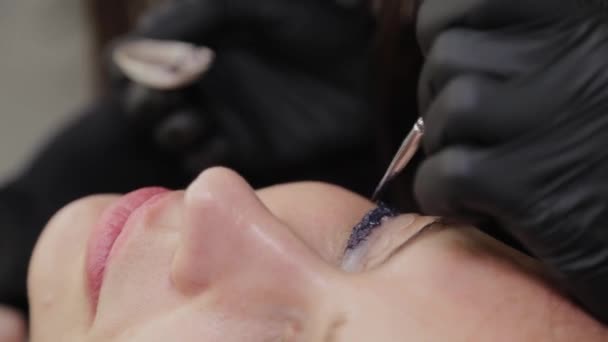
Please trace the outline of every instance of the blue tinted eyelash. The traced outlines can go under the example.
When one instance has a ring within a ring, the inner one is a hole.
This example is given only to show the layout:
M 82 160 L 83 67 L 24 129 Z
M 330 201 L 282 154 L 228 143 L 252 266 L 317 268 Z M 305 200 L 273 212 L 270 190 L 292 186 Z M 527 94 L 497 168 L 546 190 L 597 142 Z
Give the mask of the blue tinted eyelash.
M 348 250 L 354 249 L 359 244 L 367 239 L 374 229 L 381 225 L 381 224 L 385 218 L 389 218 L 397 216 L 399 213 L 380 201 L 377 208 L 376 208 L 367 213 L 364 217 L 353 229 L 346 248 Z

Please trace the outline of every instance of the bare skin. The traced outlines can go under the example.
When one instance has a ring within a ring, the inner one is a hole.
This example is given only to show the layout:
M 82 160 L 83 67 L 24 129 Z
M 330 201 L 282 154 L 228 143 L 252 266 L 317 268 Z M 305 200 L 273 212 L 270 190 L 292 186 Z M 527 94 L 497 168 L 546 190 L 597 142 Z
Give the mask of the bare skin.
M 26 329 L 24 320 L 21 314 L 10 308 L 2 306 L 0 306 L 0 342 L 21 342 L 25 340 L 26 333 Z
M 255 192 L 237 174 L 225 169 L 206 170 L 185 192 L 169 192 L 132 214 L 111 253 L 97 304 L 91 302 L 83 272 L 90 230 L 104 210 L 116 200 L 116 196 L 96 196 L 79 201 L 64 209 L 50 222 L 37 247 L 31 265 L 29 287 L 32 317 L 31 341 L 286 341 L 604 341 L 608 337 L 605 329 L 564 299 L 539 276 L 532 261 L 470 227 L 448 227 L 435 224 L 421 235 L 415 233 L 436 219 L 414 215 L 403 215 L 387 221 L 360 246 L 358 272 L 343 271 L 344 249 L 352 228 L 374 204 L 338 187 L 315 183 L 304 183 L 279 186 Z

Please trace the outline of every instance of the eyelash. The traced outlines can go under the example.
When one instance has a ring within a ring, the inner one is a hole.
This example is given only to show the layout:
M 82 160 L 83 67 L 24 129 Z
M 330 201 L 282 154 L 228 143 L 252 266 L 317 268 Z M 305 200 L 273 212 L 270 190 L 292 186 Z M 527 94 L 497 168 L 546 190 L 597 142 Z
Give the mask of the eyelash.
M 351 250 L 355 248 L 363 242 L 370 236 L 372 231 L 382 224 L 388 218 L 396 217 L 399 213 L 380 201 L 377 208 L 376 208 L 367 213 L 359 223 L 354 227 L 347 244 L 346 251 Z

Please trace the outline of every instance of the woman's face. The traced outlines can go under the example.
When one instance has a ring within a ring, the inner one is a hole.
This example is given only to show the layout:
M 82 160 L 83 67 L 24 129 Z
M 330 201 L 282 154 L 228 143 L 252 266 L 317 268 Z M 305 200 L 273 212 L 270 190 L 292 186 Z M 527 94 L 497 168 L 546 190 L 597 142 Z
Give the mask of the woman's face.
M 146 189 L 124 197 L 100 196 L 80 200 L 61 211 L 49 224 L 39 242 L 32 259 L 29 281 L 32 341 L 385 341 L 605 341 L 606 331 L 555 293 L 536 275 L 533 263 L 471 228 L 435 225 L 412 237 L 436 219 L 411 215 L 379 219 L 383 223 L 362 240 L 344 255 L 353 227 L 374 205 L 364 199 L 339 188 L 313 183 L 285 185 L 254 192 L 242 178 L 230 171 L 218 168 L 205 171 L 185 192 L 168 192 L 161 189 Z

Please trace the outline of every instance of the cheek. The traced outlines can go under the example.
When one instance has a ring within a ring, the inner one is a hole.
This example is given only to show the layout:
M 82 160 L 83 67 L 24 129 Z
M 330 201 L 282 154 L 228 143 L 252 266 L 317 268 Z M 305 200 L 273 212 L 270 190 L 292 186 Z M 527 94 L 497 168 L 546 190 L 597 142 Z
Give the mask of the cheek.
M 408 322 L 417 322 L 419 329 L 426 331 L 451 331 L 461 336 L 477 330 L 486 317 L 492 317 L 505 323 L 514 318 L 522 316 L 511 310 L 525 300 L 526 293 L 523 289 L 524 285 L 523 277 L 511 267 L 490 254 L 480 250 L 476 252 L 470 251 L 457 240 L 451 240 L 450 231 L 438 231 L 422 236 L 373 273 L 376 286 L 381 285 L 385 297 L 394 299 L 403 312 L 410 316 Z M 441 321 L 441 327 L 434 325 Z
M 69 205 L 56 214 L 46 227 L 37 244 L 31 260 L 28 281 L 28 290 L 32 320 L 33 335 L 39 330 L 44 330 L 46 335 L 51 330 L 59 331 L 66 328 L 66 322 L 77 325 L 86 321 L 89 312 L 85 298 L 84 277 L 84 260 L 85 248 L 90 229 L 101 213 L 116 198 L 113 196 L 97 196 L 83 199 Z
M 188 342 L 211 341 L 235 342 L 301 341 L 293 335 L 290 323 L 284 320 L 269 320 L 264 317 L 235 317 L 234 315 L 217 310 L 209 310 L 203 303 L 203 309 L 199 308 L 200 303 L 194 303 L 190 305 L 181 307 L 155 319 L 138 325 L 119 334 L 106 335 L 100 334 L 94 334 L 91 340 L 100 341 L 127 342 L 158 342 L 175 341 Z
M 526 257 L 508 252 L 504 246 L 477 231 L 466 228 L 439 231 L 425 235 L 384 266 L 373 272 L 373 281 L 368 285 L 385 299 L 392 299 L 392 310 L 399 310 L 391 313 L 392 318 L 402 316 L 401 326 L 413 325 L 414 331 L 425 331 L 442 340 L 454 340 L 450 336 L 476 336 L 470 341 L 492 341 L 506 337 L 510 340 L 542 340 L 554 332 L 556 319 L 568 317 L 567 321 L 575 321 L 589 331 L 597 328 L 554 291 L 536 274 L 520 266 L 520 260 Z M 576 336 L 576 329 L 568 333 Z M 567 338 L 563 340 L 579 340 Z

